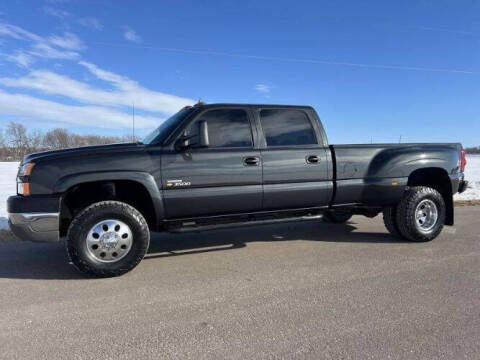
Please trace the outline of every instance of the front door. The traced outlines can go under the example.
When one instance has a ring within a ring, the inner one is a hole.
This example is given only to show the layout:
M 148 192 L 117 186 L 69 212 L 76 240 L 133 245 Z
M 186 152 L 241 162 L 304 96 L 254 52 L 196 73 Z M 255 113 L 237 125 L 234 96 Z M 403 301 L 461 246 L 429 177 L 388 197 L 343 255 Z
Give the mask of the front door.
M 262 167 L 259 150 L 254 148 L 254 136 L 251 117 L 249 111 L 239 108 L 223 108 L 202 111 L 186 128 L 184 135 L 192 136 L 192 144 L 198 136 L 199 121 L 205 121 L 207 125 L 209 142 L 209 147 L 198 147 L 194 145 L 190 148 L 180 151 L 172 150 L 162 156 L 162 189 L 167 217 L 171 219 L 259 211 L 262 206 Z

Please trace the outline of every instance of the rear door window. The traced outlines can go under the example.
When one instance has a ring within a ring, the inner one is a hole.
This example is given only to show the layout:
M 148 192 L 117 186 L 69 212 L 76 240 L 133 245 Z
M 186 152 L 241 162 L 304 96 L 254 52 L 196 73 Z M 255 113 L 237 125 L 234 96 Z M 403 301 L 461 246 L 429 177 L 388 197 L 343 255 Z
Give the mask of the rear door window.
M 267 146 L 288 146 L 311 145 L 318 144 L 312 124 L 306 113 L 304 111 L 296 109 L 264 109 L 260 111 L 260 121 L 266 141 Z

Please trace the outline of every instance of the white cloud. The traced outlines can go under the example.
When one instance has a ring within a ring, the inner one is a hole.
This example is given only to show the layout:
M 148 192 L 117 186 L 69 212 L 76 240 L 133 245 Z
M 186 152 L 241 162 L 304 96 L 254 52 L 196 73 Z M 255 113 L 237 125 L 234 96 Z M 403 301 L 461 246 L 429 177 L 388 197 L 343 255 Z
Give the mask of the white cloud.
M 90 29 L 94 30 L 98 30 L 98 31 L 103 29 L 103 25 L 100 20 L 94 17 L 89 17 L 84 17 L 79 19 L 77 22 L 81 25 Z
M 39 36 L 21 28 L 17 26 L 5 23 L 0 23 L 0 36 L 6 36 L 19 40 L 27 40 L 34 41 L 38 42 L 43 41 L 43 38 Z
M 57 17 L 62 18 L 64 18 L 70 16 L 70 13 L 64 10 L 56 8 L 49 6 L 44 6 L 43 9 L 46 14 Z
M 125 87 L 128 85 L 132 85 L 136 84 L 134 81 L 130 80 L 126 77 L 116 74 L 100 68 L 94 64 L 88 62 L 82 61 L 78 63 L 86 68 L 87 68 L 90 73 L 94 75 L 98 78 L 107 82 L 113 83 L 120 87 L 122 86 Z
M 20 66 L 24 67 L 27 62 L 29 64 L 33 62 L 35 57 L 55 59 L 66 59 L 75 60 L 81 56 L 75 50 L 81 50 L 85 48 L 82 41 L 73 33 L 66 33 L 62 36 L 54 35 L 46 38 L 37 35 L 14 25 L 2 23 L 0 23 L 0 37 L 9 37 L 13 39 L 25 42 L 31 47 L 28 49 L 17 49 L 14 54 L 3 55 L 6 59 L 15 63 Z
M 85 48 L 84 44 L 83 43 L 78 37 L 78 36 L 72 33 L 71 33 L 66 32 L 63 36 L 56 36 L 54 35 L 49 37 L 48 40 L 50 43 L 54 45 L 65 49 L 74 50 L 81 50 Z
M 95 86 L 52 71 L 42 70 L 34 70 L 21 77 L 0 77 L 0 87 L 35 91 L 41 96 L 12 93 L 0 88 L 0 116 L 7 116 L 19 119 L 31 119 L 37 121 L 73 124 L 88 127 L 114 128 L 131 126 L 131 107 L 133 102 L 140 111 L 164 114 L 174 113 L 186 105 L 194 104 L 194 100 L 147 89 L 127 77 L 105 70 L 91 63 L 82 60 L 78 51 L 85 48 L 83 42 L 73 33 L 43 37 L 13 25 L 0 23 L 0 38 L 5 37 L 11 38 L 21 45 L 19 49 L 10 50 L 10 54 L 0 53 L 0 56 L 22 67 L 28 67 L 37 58 L 74 60 L 86 69 L 89 75 L 95 77 L 97 81 L 105 82 L 104 86 Z M 136 124 L 140 128 L 153 128 L 163 121 L 161 117 L 141 115 L 136 115 Z M 54 95 L 69 99 L 73 104 L 68 104 L 40 97 Z
M 79 58 L 81 56 L 76 52 L 59 50 L 45 43 L 38 43 L 34 44 L 29 52 L 29 54 L 39 57 L 53 59 L 59 59 L 74 60 Z
M 91 63 L 85 62 L 80 62 L 80 64 L 84 66 L 94 75 L 99 79 L 112 83 L 118 90 L 119 99 L 125 96 L 134 99 L 136 107 L 146 110 L 153 111 L 159 111 L 168 113 L 172 113 L 187 105 L 191 105 L 195 103 L 195 101 L 191 99 L 176 96 L 155 91 L 140 86 L 137 82 L 125 77 L 102 69 Z
M 15 52 L 15 54 L 6 54 L 5 57 L 8 60 L 17 64 L 18 66 L 23 67 L 29 67 L 29 66 L 33 61 L 33 57 L 23 51 L 20 50 Z
M 113 86 L 113 89 L 107 89 L 95 88 L 90 85 L 50 71 L 32 71 L 26 76 L 18 78 L 0 78 L 0 85 L 15 88 L 30 89 L 46 94 L 63 96 L 85 104 L 92 104 L 104 106 L 129 107 L 134 103 L 136 108 L 147 111 L 165 113 L 173 113 L 185 106 L 193 104 L 193 100 L 147 89 L 141 86 L 136 82 L 120 75 L 109 72 L 99 68 L 93 64 L 85 62 L 80 62 L 80 64 L 86 67 L 90 73 Z
M 262 84 L 259 84 L 255 85 L 254 89 L 259 92 L 266 94 L 270 94 L 271 90 L 272 87 L 270 85 Z
M 134 42 L 141 42 L 141 37 L 137 34 L 135 30 L 129 27 L 125 27 L 124 38 L 129 41 Z
M 66 105 L 21 94 L 10 94 L 0 90 L 0 116 L 14 116 L 22 118 L 26 117 L 37 120 L 51 121 L 66 124 L 86 126 L 100 128 L 113 128 L 122 127 L 127 128 L 131 127 L 132 118 L 130 114 L 106 108 L 94 106 L 86 106 Z M 165 119 L 145 116 L 135 116 L 135 126 L 141 129 L 149 129 L 157 126 Z

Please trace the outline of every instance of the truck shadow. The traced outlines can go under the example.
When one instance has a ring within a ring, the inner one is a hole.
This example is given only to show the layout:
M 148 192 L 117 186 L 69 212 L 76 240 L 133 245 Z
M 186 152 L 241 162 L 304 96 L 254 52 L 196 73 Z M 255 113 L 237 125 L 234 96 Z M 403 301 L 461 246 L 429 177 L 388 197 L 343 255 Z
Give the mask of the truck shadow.
M 322 242 L 377 243 L 397 243 L 405 241 L 394 237 L 387 232 L 383 233 L 361 232 L 355 231 L 357 228 L 354 221 L 344 224 L 331 224 L 319 222 L 300 222 L 227 229 L 202 232 L 194 232 L 179 234 L 153 234 L 148 255 L 145 259 L 194 254 L 207 252 L 231 250 L 246 247 L 247 243 L 256 242 L 281 241 L 294 241 L 298 240 Z
M 388 233 L 358 232 L 354 222 L 340 225 L 315 222 L 304 222 L 302 223 L 288 223 L 209 231 L 198 233 L 168 234 L 153 233 L 149 251 L 144 261 L 163 257 L 191 255 L 208 252 L 232 250 L 244 248 L 251 242 L 286 241 L 294 241 L 298 240 L 319 242 L 378 243 L 397 243 L 402 242 Z M 21 242 L 10 242 L 2 244 L 0 238 L 0 278 L 59 280 L 89 279 L 91 278 L 78 272 L 68 261 L 65 251 L 63 242 L 53 244 Z

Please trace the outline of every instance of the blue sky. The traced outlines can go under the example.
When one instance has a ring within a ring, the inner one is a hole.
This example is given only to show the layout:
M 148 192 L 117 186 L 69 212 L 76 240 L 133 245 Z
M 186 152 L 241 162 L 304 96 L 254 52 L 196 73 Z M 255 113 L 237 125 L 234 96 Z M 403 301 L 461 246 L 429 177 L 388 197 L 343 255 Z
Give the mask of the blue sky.
M 116 1 L 72 0 L 26 1 L 0 0 L 0 129 L 10 121 L 21 121 L 31 129 L 46 130 L 53 127 L 65 127 L 77 132 L 121 135 L 130 133 L 132 103 L 135 103 L 137 133 L 144 134 L 178 109 L 199 99 L 206 102 L 237 102 L 307 104 L 315 107 L 323 121 L 331 143 L 396 142 L 402 137 L 402 141 L 461 142 L 468 146 L 480 144 L 480 3 L 476 1 L 265 1 Z

